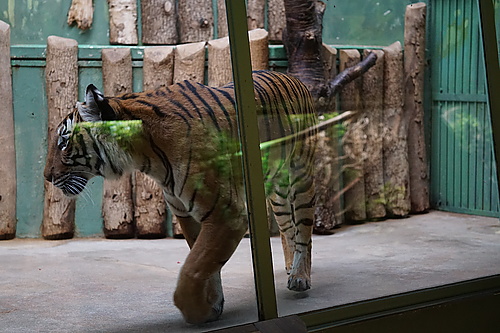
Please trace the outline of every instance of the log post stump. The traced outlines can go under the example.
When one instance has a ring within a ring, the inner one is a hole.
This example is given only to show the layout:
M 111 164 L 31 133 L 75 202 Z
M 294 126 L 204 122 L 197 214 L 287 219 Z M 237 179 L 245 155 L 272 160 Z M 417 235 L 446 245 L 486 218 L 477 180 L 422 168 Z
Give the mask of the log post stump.
M 190 80 L 203 83 L 204 77 L 205 53 L 205 42 L 199 42 L 197 43 L 185 44 L 176 46 L 174 54 L 174 69 L 173 82 L 176 83 L 185 80 Z M 172 217 L 173 236 L 176 238 L 182 238 L 183 236 L 180 224 L 175 216 Z
M 233 78 L 232 73 L 232 68 L 230 59 L 230 55 L 229 38 L 227 37 L 216 39 L 208 42 L 208 86 L 218 87 L 222 86 L 232 81 Z
M 55 130 L 61 121 L 68 113 L 72 111 L 78 98 L 78 45 L 75 40 L 53 36 L 49 36 L 47 40 L 47 50 L 45 74 L 48 111 L 48 136 L 55 135 Z M 62 192 L 46 180 L 44 186 L 45 190 L 44 213 L 41 228 L 42 238 L 50 240 L 55 240 L 73 238 L 75 229 L 75 200 L 67 197 Z
M 141 0 L 142 40 L 143 44 L 175 44 L 178 42 L 177 21 L 177 10 L 175 0 Z
M 197 82 L 204 82 L 205 50 L 205 42 L 185 44 L 176 46 L 174 53 L 174 73 L 173 82 L 176 83 L 185 80 L 191 80 Z
M 265 22 L 265 8 L 266 0 L 247 0 L 247 24 L 249 30 L 258 29 L 262 29 L 266 26 L 264 24 Z
M 218 87 L 227 84 L 233 80 L 230 56 L 229 40 L 227 36 L 219 39 L 208 41 L 208 85 Z M 266 30 L 262 29 L 256 29 L 248 32 L 249 36 L 249 41 L 252 70 L 264 70 L 268 69 L 269 58 L 268 39 L 268 34 Z
M 404 97 L 403 78 L 404 74 L 403 67 L 403 56 L 401 42 L 396 42 L 384 49 L 384 106 L 383 121 L 384 125 L 383 136 L 384 187 L 386 202 L 386 209 L 388 217 L 404 217 L 408 215 L 410 211 L 410 188 L 407 136 L 408 126 L 407 119 L 403 116 Z
M 269 65 L 269 49 L 268 45 L 269 39 L 269 35 L 267 31 L 263 29 L 255 29 L 249 31 L 249 44 L 250 48 L 251 62 L 252 70 L 267 70 Z
M 282 37 L 283 31 L 286 26 L 286 21 L 284 0 L 268 0 L 268 13 L 267 11 L 268 19 L 268 23 L 269 39 L 273 41 L 282 41 Z
M 226 9 L 225 0 L 217 0 L 218 21 L 217 22 L 217 38 L 221 38 L 229 36 L 228 35 L 227 14 Z
M 10 60 L 10 26 L 6 23 L 0 20 L 0 102 L 0 117 L 2 120 L 0 123 L 0 159 L 0 181 L 1 185 L 0 190 L 0 240 L 5 240 L 14 238 L 16 234 L 16 192 L 17 188 L 16 179 L 16 156 L 15 152 L 13 108 L 11 67 Z
M 109 12 L 109 38 L 111 44 L 117 44 L 134 45 L 138 42 L 136 22 L 137 23 L 137 0 L 108 0 Z
M 112 180 L 104 179 L 103 194 L 102 212 L 104 224 L 103 230 L 106 238 L 117 239 L 131 238 L 135 236 L 134 223 L 134 212 L 132 192 L 132 180 L 130 174 L 126 174 L 116 180 Z M 132 92 L 132 65 L 130 48 L 117 48 L 115 49 L 102 49 L 102 56 L 103 87 L 105 96 L 115 96 L 120 94 Z
M 343 138 L 343 146 L 346 157 L 344 167 L 344 184 L 345 192 L 344 196 L 346 213 L 345 212 L 346 222 L 353 223 L 360 223 L 366 220 L 365 181 L 364 180 L 364 160 L 366 140 L 366 136 L 365 132 L 367 123 L 366 117 L 361 113 L 362 109 L 361 95 L 362 87 L 362 80 L 359 78 L 346 85 L 340 94 L 341 106 L 341 111 L 354 111 L 358 114 L 346 122 L 346 132 Z M 360 54 L 356 49 L 350 50 L 340 50 L 340 71 L 357 64 L 360 60 Z
M 429 190 L 429 177 L 424 130 L 424 85 L 425 63 L 426 4 L 421 2 L 413 4 L 407 6 L 405 16 L 404 68 L 405 106 L 405 116 L 408 120 L 408 154 L 410 169 L 410 188 L 411 212 L 416 213 L 422 213 L 427 212 L 430 207 Z
M 383 128 L 383 108 L 384 56 L 384 52 L 380 50 L 373 50 L 377 57 L 377 61 L 375 65 L 366 72 L 362 77 L 363 112 L 367 119 L 366 136 L 366 145 L 365 152 L 367 157 L 364 161 L 365 194 L 366 198 L 366 215 L 368 220 L 379 220 L 385 218 L 386 214 L 385 205 L 384 180 L 383 173 L 383 138 L 382 134 Z M 371 52 L 368 50 L 364 50 L 365 57 Z
M 167 236 L 166 227 L 167 209 L 162 190 L 160 186 L 150 177 L 136 170 L 134 180 L 134 202 L 136 233 L 138 238 L 163 238 Z M 143 88 L 145 91 L 167 86 L 172 84 L 173 76 L 173 64 L 174 48 L 169 46 L 158 46 L 156 47 L 146 48 L 144 52 L 143 79 Z
M 181 43 L 192 43 L 210 40 L 213 39 L 213 23 L 214 25 L 212 2 L 211 0 L 184 0 L 178 2 L 178 12 L 179 38 Z
M 343 223 L 343 216 L 339 192 L 340 192 L 340 183 L 341 177 L 339 155 L 339 142 L 337 129 L 334 125 L 328 128 L 319 132 L 318 137 L 315 160 L 316 161 L 315 184 L 317 200 L 316 202 L 315 221 L 313 232 L 316 234 L 332 234 L 337 226 Z M 329 80 L 333 79 L 336 75 L 337 50 L 324 44 L 322 49 L 325 72 L 325 79 Z M 336 110 L 336 99 L 332 99 L 323 102 L 330 104 L 323 106 L 324 114 L 320 115 L 320 121 L 324 120 L 332 116 Z

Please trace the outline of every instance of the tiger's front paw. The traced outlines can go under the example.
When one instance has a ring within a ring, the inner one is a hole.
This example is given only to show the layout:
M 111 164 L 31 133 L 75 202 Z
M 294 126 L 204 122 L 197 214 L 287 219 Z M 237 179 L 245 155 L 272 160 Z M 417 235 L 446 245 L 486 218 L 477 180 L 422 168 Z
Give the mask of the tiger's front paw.
M 287 288 L 290 290 L 299 292 L 307 290 L 311 288 L 310 278 L 302 276 L 291 274 L 288 279 L 288 283 Z
M 185 276 L 180 278 L 178 285 L 174 294 L 174 304 L 178 307 L 187 323 L 194 324 L 203 324 L 203 323 L 217 320 L 223 312 L 224 300 L 220 279 L 220 275 L 216 274 L 209 279 L 204 281 L 191 278 Z

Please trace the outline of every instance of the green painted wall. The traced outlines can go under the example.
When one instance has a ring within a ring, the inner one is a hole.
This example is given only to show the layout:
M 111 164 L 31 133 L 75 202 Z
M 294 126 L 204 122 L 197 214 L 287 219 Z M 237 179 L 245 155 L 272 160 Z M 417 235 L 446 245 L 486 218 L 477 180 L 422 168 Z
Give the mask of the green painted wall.
M 493 216 L 499 216 L 499 198 L 493 149 L 491 123 L 486 95 L 485 74 L 477 2 L 468 0 L 441 0 L 434 2 L 431 12 L 431 22 L 442 23 L 432 25 L 429 37 L 431 84 L 430 136 L 431 140 L 430 150 L 431 172 L 431 200 L 434 207 L 450 211 Z
M 52 35 L 76 39 L 80 44 L 108 45 L 108 9 L 106 0 L 94 0 L 94 18 L 92 28 L 83 33 L 74 27 L 69 27 L 66 22 L 71 0 L 1 0 L 0 5 L 0 19 L 10 24 L 12 29 L 11 39 L 13 44 L 45 44 L 47 36 Z M 354 45 L 388 45 L 397 40 L 403 41 L 404 14 L 406 5 L 419 1 L 397 0 L 353 0 L 347 1 L 325 0 L 326 8 L 324 19 L 324 31 L 323 36 L 325 43 L 331 44 Z
M 67 14 L 71 4 L 71 0 L 0 0 L 0 19 L 11 25 L 11 44 L 45 44 L 47 36 L 54 35 L 75 39 L 81 44 L 91 44 L 104 45 L 108 44 L 108 34 L 107 32 L 109 28 L 108 7 L 106 0 L 94 0 L 94 18 L 92 28 L 85 32 L 81 32 L 78 28 L 68 26 L 66 22 L 67 18 Z

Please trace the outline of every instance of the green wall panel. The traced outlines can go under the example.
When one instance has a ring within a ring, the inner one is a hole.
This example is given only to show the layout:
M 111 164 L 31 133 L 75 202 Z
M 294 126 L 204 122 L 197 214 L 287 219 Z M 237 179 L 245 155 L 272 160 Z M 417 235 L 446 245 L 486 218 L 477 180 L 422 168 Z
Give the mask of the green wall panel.
M 13 44 L 44 44 L 48 35 L 55 35 L 75 39 L 81 44 L 108 45 L 109 28 L 108 7 L 106 0 L 94 0 L 94 18 L 92 26 L 88 31 L 81 31 L 74 26 L 70 27 L 66 22 L 71 0 L 1 0 L 0 5 L 0 19 L 10 24 L 12 29 L 11 39 Z M 397 40 L 403 41 L 404 14 L 406 5 L 418 2 L 418 0 L 364 0 L 334 1 L 325 1 L 326 9 L 323 25 L 324 29 L 323 38 L 325 43 L 332 44 L 363 45 L 388 45 Z M 141 29 L 139 24 L 139 35 Z
M 107 0 L 94 0 L 94 14 L 92 27 L 86 31 L 82 31 L 74 26 L 68 26 L 67 21 L 67 15 L 71 4 L 71 0 L 0 0 L 0 19 L 11 25 L 11 44 L 45 44 L 47 36 L 54 35 L 75 39 L 81 44 L 108 44 L 108 32 L 109 25 Z
M 77 235 L 81 237 L 95 235 L 102 235 L 102 216 L 101 212 L 103 187 L 103 179 L 100 177 L 93 177 L 89 182 L 84 192 L 78 197 L 77 202 L 75 216 L 76 227 Z M 102 78 L 101 63 L 96 61 L 89 63 L 80 64 L 79 71 L 79 100 L 82 101 L 85 99 L 85 90 L 88 84 L 93 84 L 98 87 L 102 87 Z
M 17 234 L 20 237 L 40 235 L 40 226 L 43 214 L 43 199 L 44 187 L 43 170 L 45 163 L 47 139 L 47 103 L 45 91 L 44 67 L 13 67 L 13 98 L 14 110 L 15 132 L 17 187 L 17 217 L 18 221 Z
M 429 54 L 431 65 L 431 124 L 430 128 L 431 144 L 430 148 L 431 162 L 431 200 L 434 207 L 457 212 L 495 216 L 499 216 L 498 191 L 493 149 L 491 124 L 486 97 L 484 63 L 480 35 L 478 14 L 476 1 L 462 0 L 442 0 L 432 2 L 431 19 L 429 38 Z
M 404 16 L 407 4 L 429 1 L 387 0 L 365 0 L 333 1 L 323 1 L 326 5 L 326 10 L 323 23 L 323 39 L 325 43 L 339 45 L 375 45 L 382 46 L 389 45 L 396 41 L 404 41 Z

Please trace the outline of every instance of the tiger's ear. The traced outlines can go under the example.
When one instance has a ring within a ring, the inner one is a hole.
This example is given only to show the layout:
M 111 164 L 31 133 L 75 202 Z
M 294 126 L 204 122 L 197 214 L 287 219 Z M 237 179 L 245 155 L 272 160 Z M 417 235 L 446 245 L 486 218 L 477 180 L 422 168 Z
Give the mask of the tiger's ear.
M 86 89 L 86 94 L 85 103 L 77 103 L 77 108 L 80 115 L 84 121 L 91 122 L 111 120 L 116 120 L 116 115 L 114 111 L 109 104 L 108 101 L 100 91 L 92 84 L 89 84 Z

